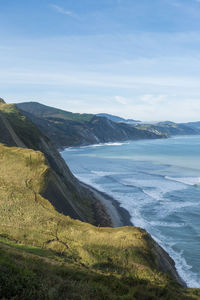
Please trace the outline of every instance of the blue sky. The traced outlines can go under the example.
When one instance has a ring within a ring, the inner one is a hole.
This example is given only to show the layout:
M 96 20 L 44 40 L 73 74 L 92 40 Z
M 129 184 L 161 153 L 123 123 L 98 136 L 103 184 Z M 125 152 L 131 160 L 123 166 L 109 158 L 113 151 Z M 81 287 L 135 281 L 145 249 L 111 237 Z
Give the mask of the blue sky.
M 76 112 L 104 112 L 111 113 L 126 117 L 150 121 L 155 120 L 191 121 L 200 120 L 200 0 L 51 0 L 30 1 L 24 0 L 0 0 L 0 84 L 1 96 L 8 102 L 38 101 L 45 104 Z

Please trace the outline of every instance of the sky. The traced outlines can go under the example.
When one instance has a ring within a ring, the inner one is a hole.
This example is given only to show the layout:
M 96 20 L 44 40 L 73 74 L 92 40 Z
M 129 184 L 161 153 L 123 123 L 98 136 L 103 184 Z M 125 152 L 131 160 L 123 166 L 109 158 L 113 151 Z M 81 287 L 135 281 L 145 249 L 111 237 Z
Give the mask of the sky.
M 106 112 L 124 117 L 148 121 L 155 121 L 168 120 L 179 122 L 195 121 L 200 120 L 200 0 L 49 0 L 0 0 L 0 97 L 4 98 L 7 103 L 14 103 L 34 101 L 73 112 L 88 113 L 99 113 Z

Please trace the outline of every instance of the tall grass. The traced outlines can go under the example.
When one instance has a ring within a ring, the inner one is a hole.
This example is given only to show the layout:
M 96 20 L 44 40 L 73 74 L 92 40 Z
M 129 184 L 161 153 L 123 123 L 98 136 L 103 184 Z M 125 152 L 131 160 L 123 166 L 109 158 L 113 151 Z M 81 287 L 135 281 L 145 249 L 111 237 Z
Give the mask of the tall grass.
M 51 173 L 44 156 L 41 152 L 32 150 L 5 146 L 0 144 L 0 247 L 0 296 L 9 299 L 125 299 L 199 299 L 195 294 L 199 291 L 191 292 L 183 289 L 169 276 L 158 271 L 155 255 L 153 250 L 154 244 L 149 235 L 143 230 L 135 227 L 109 228 L 100 228 L 72 219 L 57 212 L 54 208 L 41 194 Z

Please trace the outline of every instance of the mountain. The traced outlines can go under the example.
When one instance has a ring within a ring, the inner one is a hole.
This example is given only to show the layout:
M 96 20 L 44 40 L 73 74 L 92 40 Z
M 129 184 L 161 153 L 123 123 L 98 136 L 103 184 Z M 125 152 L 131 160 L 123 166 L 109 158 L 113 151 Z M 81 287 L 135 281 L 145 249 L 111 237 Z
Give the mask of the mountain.
M 147 130 L 151 132 L 161 132 L 169 136 L 180 135 L 191 135 L 200 134 L 200 128 L 194 126 L 188 125 L 191 123 L 176 123 L 168 121 L 164 121 L 166 122 L 160 122 L 153 124 L 137 124 L 136 127 L 141 129 L 143 130 Z
M 182 125 L 186 125 L 199 133 L 198 134 L 200 133 L 200 121 L 196 121 L 198 122 L 189 122 L 185 124 Z
M 131 140 L 162 138 L 167 136 L 159 132 L 154 133 L 144 129 L 139 129 L 127 124 L 121 123 L 116 123 L 104 117 L 99 117 L 94 115 L 80 114 L 74 114 L 33 102 L 24 103 L 16 104 L 17 108 L 25 115 L 47 136 L 51 139 L 58 148 L 70 146 L 76 146 L 93 144 L 111 142 Z
M 114 122 L 119 123 L 123 123 L 134 124 L 139 123 L 142 121 L 130 119 L 125 119 L 118 116 L 113 115 L 105 113 L 100 113 L 95 115 L 99 117 L 104 117 Z
M 196 289 L 186 289 L 177 273 L 173 261 L 169 256 L 151 237 L 145 230 L 133 226 L 117 228 L 95 226 L 89 223 L 101 225 L 112 225 L 105 209 L 87 187 L 83 186 L 72 174 L 49 139 L 43 134 L 13 105 L 7 105 L 0 99 L 0 244 L 0 299 L 31 300 L 52 300 L 56 299 L 99 300 L 106 299 L 110 300 L 145 299 L 195 300 L 200 298 L 200 291 Z

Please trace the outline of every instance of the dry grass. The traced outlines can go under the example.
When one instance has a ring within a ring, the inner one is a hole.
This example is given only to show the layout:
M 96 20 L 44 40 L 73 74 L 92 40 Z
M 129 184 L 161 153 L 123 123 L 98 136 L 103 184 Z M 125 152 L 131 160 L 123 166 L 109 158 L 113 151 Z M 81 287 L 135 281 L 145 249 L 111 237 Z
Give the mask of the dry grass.
M 0 272 L 6 290 L 0 286 L 3 296 L 9 298 L 8 288 L 15 280 L 19 286 L 17 290 L 13 288 L 14 299 L 141 299 L 198 299 L 198 296 L 185 296 L 186 291 L 165 274 L 158 272 L 152 248 L 152 240 L 146 232 L 136 227 L 110 228 L 99 228 L 83 222 L 77 221 L 58 213 L 50 203 L 40 195 L 51 172 L 42 153 L 32 150 L 5 146 L 0 143 L 0 232 L 1 236 L 0 263 L 0 270 L 4 269 L 8 272 L 13 272 L 13 276 L 7 278 Z M 31 288 L 33 297 L 27 294 Z

